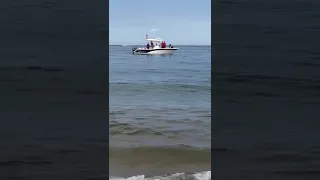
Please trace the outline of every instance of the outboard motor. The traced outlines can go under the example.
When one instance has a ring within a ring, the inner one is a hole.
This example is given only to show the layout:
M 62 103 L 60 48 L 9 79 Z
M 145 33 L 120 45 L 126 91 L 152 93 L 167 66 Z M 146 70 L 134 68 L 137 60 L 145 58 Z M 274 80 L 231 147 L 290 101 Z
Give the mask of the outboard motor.
M 134 53 L 134 51 L 138 48 L 136 47 L 132 47 L 132 53 Z

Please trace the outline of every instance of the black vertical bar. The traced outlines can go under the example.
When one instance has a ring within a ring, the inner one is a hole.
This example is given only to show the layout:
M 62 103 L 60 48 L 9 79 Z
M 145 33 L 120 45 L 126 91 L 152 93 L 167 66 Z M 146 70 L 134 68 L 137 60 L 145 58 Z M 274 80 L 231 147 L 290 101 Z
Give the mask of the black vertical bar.
M 109 64 L 108 1 L 78 1 L 74 0 L 52 1 L 37 0 L 27 1 L 20 0 L 16 1 L 5 0 L 0 3 L 0 139 L 0 179 L 80 179 L 108 177 L 108 108 Z
M 213 33 L 212 85 L 213 94 L 212 101 L 213 109 L 212 132 L 212 179 L 229 179 L 246 180 L 257 179 L 261 180 L 314 179 L 319 179 L 319 130 L 320 81 L 319 64 L 320 55 L 319 46 L 320 38 L 319 34 L 320 20 L 319 1 L 313 0 L 301 1 L 297 0 L 289 1 L 276 0 L 262 1 L 238 0 L 229 1 L 220 0 L 212 2 L 212 29 Z

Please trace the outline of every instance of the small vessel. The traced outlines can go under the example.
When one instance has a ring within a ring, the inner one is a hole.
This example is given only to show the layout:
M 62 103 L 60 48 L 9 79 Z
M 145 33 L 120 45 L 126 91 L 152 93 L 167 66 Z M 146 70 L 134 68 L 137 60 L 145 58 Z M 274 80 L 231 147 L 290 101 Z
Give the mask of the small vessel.
M 146 40 L 148 44 L 146 47 L 142 47 L 138 48 L 139 47 L 133 47 L 132 50 L 132 54 L 149 55 L 158 55 L 173 54 L 179 48 L 174 48 L 171 44 L 168 46 L 166 46 L 165 42 L 163 39 L 159 38 L 151 38 L 150 40 L 146 34 Z M 151 44 L 150 46 L 148 45 Z M 163 45 L 164 43 L 164 47 Z

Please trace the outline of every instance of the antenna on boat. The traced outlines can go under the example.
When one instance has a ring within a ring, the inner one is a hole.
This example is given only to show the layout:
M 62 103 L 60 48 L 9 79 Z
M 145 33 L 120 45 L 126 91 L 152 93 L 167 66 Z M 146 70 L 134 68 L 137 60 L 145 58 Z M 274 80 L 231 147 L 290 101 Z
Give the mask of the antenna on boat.
M 160 29 L 157 28 L 155 29 L 150 30 L 150 32 L 158 31 Z
M 154 37 L 155 40 L 157 37 L 155 33 L 153 32 L 159 31 L 159 29 L 157 28 L 153 29 L 151 29 L 150 32 L 151 33 L 154 33 L 155 36 Z

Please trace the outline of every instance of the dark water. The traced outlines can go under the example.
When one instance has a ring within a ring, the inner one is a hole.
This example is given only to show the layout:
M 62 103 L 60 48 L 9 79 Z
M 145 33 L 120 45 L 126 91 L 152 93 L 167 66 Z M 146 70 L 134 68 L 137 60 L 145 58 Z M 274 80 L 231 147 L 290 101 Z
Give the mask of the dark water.
M 211 46 L 183 46 L 174 54 L 170 56 L 131 55 L 131 46 L 124 47 L 120 46 L 110 46 L 110 89 L 109 93 L 110 97 L 109 114 L 110 112 L 109 131 L 110 148 L 109 153 L 110 175 L 123 177 L 143 174 L 148 176 L 170 174 L 181 172 L 200 172 L 210 170 L 211 120 L 211 81 L 210 72 Z
M 222 1 L 214 2 L 212 11 L 213 17 L 213 56 L 212 63 L 213 97 L 212 146 L 213 150 L 212 175 L 213 179 L 270 179 L 274 180 L 297 179 L 319 179 L 320 173 L 319 109 L 320 101 L 320 64 L 319 37 L 320 20 L 319 1 L 312 0 L 300 1 Z
M 0 128 L 0 179 L 83 179 L 93 177 L 108 176 L 108 137 L 106 133 L 108 129 L 108 89 L 107 83 L 108 63 L 107 59 L 108 37 L 107 23 L 108 15 L 105 1 L 98 1 L 91 3 L 77 1 L 42 1 L 38 0 L 24 1 L 7 1 L 1 1 L 0 10 L 0 117 L 1 121 Z

